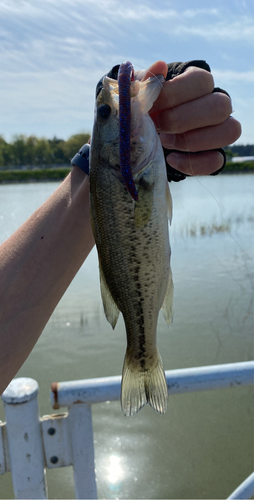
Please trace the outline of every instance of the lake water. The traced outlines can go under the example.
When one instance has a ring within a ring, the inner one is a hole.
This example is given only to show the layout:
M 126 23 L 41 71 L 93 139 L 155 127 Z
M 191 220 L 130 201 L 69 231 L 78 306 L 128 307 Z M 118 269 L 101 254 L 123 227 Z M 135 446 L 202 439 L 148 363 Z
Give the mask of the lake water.
M 161 315 L 158 326 L 158 342 L 165 369 L 170 369 L 253 360 L 253 324 L 254 176 L 242 175 L 191 178 L 171 186 L 174 206 L 173 222 L 170 231 L 172 251 L 172 264 L 175 288 L 174 322 L 169 328 Z M 178 499 L 225 498 L 251 473 L 253 465 L 253 412 L 250 387 L 221 390 L 170 396 L 166 415 L 159 415 L 147 406 L 132 418 L 123 417 L 119 402 L 100 404 L 93 407 L 93 414 L 98 494 L 99 498 L 149 498 Z M 37 379 L 40 389 L 39 395 L 40 415 L 54 412 L 50 406 L 49 391 L 51 382 L 116 375 L 121 374 L 126 344 L 124 324 L 120 317 L 114 332 L 104 317 L 99 287 L 97 254 L 94 248 L 54 312 L 36 346 L 17 375 Z M 0 184 L 0 241 L 6 239 L 57 187 L 59 183 Z M 74 498 L 72 468 L 47 471 L 50 498 Z M 0 477 L 0 498 L 13 498 L 10 473 Z M 0 407 L 0 419 L 5 420 L 2 403 Z

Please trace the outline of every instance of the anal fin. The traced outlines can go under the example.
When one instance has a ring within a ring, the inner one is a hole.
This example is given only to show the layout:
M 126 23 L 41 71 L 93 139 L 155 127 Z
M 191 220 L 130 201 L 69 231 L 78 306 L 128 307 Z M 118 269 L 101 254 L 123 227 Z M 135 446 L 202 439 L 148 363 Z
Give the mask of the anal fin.
M 174 288 L 171 267 L 170 270 L 167 288 L 163 304 L 161 308 L 165 319 L 168 324 L 172 324 L 173 312 L 173 302 Z

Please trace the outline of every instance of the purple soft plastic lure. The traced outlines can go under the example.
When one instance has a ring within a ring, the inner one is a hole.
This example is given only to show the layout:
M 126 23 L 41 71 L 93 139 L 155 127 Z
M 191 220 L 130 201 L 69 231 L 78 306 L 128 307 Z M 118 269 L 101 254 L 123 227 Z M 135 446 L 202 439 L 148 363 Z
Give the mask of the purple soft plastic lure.
M 120 168 L 127 189 L 136 202 L 138 199 L 138 195 L 133 178 L 130 163 L 130 146 L 131 124 L 131 108 L 130 85 L 134 78 L 134 70 L 132 65 L 128 60 L 120 65 L 118 75 L 119 97 L 119 113 L 120 135 Z

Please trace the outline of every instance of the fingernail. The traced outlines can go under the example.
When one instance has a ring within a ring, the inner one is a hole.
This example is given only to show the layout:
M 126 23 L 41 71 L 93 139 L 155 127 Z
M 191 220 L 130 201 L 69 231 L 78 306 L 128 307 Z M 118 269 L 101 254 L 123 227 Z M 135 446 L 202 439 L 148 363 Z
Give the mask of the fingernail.
M 180 162 L 180 158 L 178 154 L 174 152 L 173 152 L 169 154 L 166 159 L 170 166 L 174 167 L 172 168 L 176 168 L 178 167 Z

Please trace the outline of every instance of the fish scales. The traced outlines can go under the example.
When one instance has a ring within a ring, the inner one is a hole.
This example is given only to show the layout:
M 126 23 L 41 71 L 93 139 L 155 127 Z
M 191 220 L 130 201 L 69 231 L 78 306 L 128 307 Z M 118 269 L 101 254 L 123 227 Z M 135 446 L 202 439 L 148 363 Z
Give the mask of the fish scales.
M 119 154 L 118 93 L 117 82 L 105 77 L 102 90 L 97 99 L 95 120 L 91 145 L 90 170 L 90 182 L 91 218 L 99 258 L 101 291 L 106 316 L 114 328 L 120 310 L 123 314 L 127 337 L 127 347 L 124 364 L 122 381 L 121 402 L 124 414 L 131 415 L 139 411 L 147 402 L 160 413 L 165 413 L 167 405 L 167 387 L 161 360 L 156 343 L 156 333 L 159 310 L 163 308 L 167 322 L 171 321 L 173 289 L 170 265 L 170 254 L 167 213 L 171 210 L 171 201 L 168 187 L 164 157 L 160 142 L 151 119 L 147 113 L 153 103 L 154 95 L 159 93 L 162 82 L 151 78 L 145 82 L 133 82 L 131 126 L 131 168 L 138 195 L 138 202 L 131 197 L 122 178 L 120 170 Z M 146 103 L 146 112 L 142 98 Z

